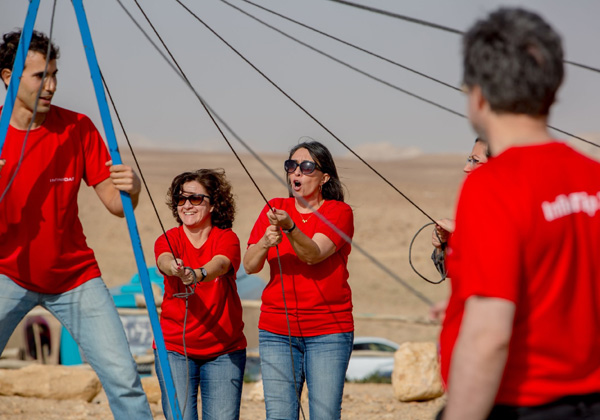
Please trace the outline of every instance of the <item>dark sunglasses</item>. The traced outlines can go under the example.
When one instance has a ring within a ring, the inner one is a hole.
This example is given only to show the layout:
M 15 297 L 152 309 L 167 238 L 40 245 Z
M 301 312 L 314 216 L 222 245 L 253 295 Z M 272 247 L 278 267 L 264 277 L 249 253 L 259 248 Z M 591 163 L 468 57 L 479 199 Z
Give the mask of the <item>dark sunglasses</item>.
M 321 169 L 315 162 L 311 161 L 303 161 L 299 163 L 293 160 L 286 160 L 284 163 L 284 167 L 285 171 L 289 174 L 294 173 L 298 166 L 300 167 L 302 174 L 308 175 L 313 173 L 317 169 Z
M 203 194 L 195 194 L 193 195 L 188 196 L 178 195 L 174 196 L 174 200 L 178 206 L 182 206 L 186 203 L 185 202 L 189 200 L 190 204 L 196 206 L 201 205 L 203 202 L 205 198 L 210 199 L 211 198 L 207 195 Z

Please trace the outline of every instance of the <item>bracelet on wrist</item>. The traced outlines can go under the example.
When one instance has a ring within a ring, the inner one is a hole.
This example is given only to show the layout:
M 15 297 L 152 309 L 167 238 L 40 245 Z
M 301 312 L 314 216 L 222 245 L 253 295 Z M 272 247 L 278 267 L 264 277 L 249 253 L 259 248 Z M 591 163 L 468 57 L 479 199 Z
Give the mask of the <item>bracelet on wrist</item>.
M 282 229 L 282 233 L 283 232 L 287 234 L 291 233 L 296 227 L 296 225 L 294 221 L 293 224 L 291 228 L 286 230 L 287 229 Z

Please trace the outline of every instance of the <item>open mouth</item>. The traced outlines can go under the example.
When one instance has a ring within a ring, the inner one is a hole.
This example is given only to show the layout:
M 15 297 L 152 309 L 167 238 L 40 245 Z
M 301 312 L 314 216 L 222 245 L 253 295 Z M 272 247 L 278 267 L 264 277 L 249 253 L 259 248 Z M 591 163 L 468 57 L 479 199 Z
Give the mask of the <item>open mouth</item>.
M 301 187 L 302 184 L 301 183 L 299 180 L 295 180 L 293 181 L 292 182 L 292 186 L 295 191 L 298 191 Z

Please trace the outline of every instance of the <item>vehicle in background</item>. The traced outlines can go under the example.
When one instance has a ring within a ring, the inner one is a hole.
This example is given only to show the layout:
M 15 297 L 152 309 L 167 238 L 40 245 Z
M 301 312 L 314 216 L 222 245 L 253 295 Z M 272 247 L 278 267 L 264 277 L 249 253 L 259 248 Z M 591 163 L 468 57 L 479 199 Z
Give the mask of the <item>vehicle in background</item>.
M 361 381 L 375 377 L 390 378 L 394 367 L 394 354 L 399 347 L 399 344 L 381 337 L 359 337 L 354 337 L 353 351 L 349 363 L 346 375 L 346 381 Z

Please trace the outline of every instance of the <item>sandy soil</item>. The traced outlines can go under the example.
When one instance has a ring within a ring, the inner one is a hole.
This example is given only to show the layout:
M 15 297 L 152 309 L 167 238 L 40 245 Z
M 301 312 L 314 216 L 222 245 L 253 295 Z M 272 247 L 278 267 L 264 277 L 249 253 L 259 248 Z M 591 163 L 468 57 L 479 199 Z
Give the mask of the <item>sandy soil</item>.
M 405 341 L 432 341 L 437 339 L 440 326 L 419 322 L 427 318 L 428 302 L 445 298 L 449 284 L 432 285 L 419 278 L 409 267 L 408 248 L 414 233 L 429 220 L 404 198 L 356 159 L 335 157 L 339 172 L 347 191 L 347 201 L 355 211 L 355 226 L 354 247 L 349 260 L 350 282 L 353 291 L 354 311 L 356 318 L 356 334 L 381 336 L 401 343 Z M 238 162 L 229 154 L 193 154 L 138 151 L 138 160 L 165 229 L 174 226 L 174 220 L 163 200 L 173 177 L 182 171 L 205 167 L 223 167 L 233 185 L 238 211 L 233 228 L 244 245 L 264 202 Z M 452 216 L 456 194 L 463 176 L 462 171 L 464 156 L 423 155 L 406 160 L 369 162 L 386 178 L 434 219 Z M 91 188 L 83 187 L 80 196 L 80 212 L 89 245 L 94 249 L 108 287 L 127 283 L 137 271 L 125 221 L 111 216 L 104 209 Z M 393 398 L 391 384 L 347 384 L 342 410 L 344 419 L 430 419 L 442 404 L 442 400 L 423 403 L 400 403 Z M 0 419 L 57 419 L 112 418 L 106 403 L 90 404 L 71 401 L 49 401 L 0 396 Z M 143 193 L 135 213 L 147 265 L 153 265 L 153 243 L 162 232 L 147 194 Z M 267 198 L 286 195 L 286 190 L 251 156 L 242 156 L 244 162 Z M 431 248 L 430 241 L 431 229 L 427 228 L 414 242 L 413 263 L 427 278 L 436 279 L 437 274 L 430 261 Z M 243 399 L 242 419 L 264 418 L 264 404 Z M 283 156 L 265 156 L 265 160 L 279 175 L 282 171 Z M 400 283 L 405 283 L 424 296 L 425 302 Z M 249 325 L 246 332 L 249 337 L 257 333 Z M 269 274 L 266 269 L 259 274 L 266 280 Z M 160 407 L 154 406 L 158 419 L 161 415 Z M 126 163 L 133 162 L 128 156 L 123 156 Z
M 363 420 L 367 419 L 380 420 L 404 419 L 419 420 L 432 419 L 444 403 L 444 397 L 432 401 L 404 403 L 397 401 L 393 396 L 391 386 L 383 384 L 359 384 L 351 383 L 346 385 L 344 392 L 342 418 L 346 420 Z M 113 419 L 110 409 L 106 401 L 91 403 L 70 400 L 64 401 L 45 400 L 33 398 L 13 397 L 0 396 L 0 420 L 79 420 L 84 419 L 107 420 Z M 242 399 L 240 420 L 250 420 L 265 419 L 264 403 L 247 398 L 247 388 Z M 165 419 L 159 404 L 150 404 L 155 420 Z M 308 405 L 304 401 L 303 408 L 307 420 L 308 418 Z

